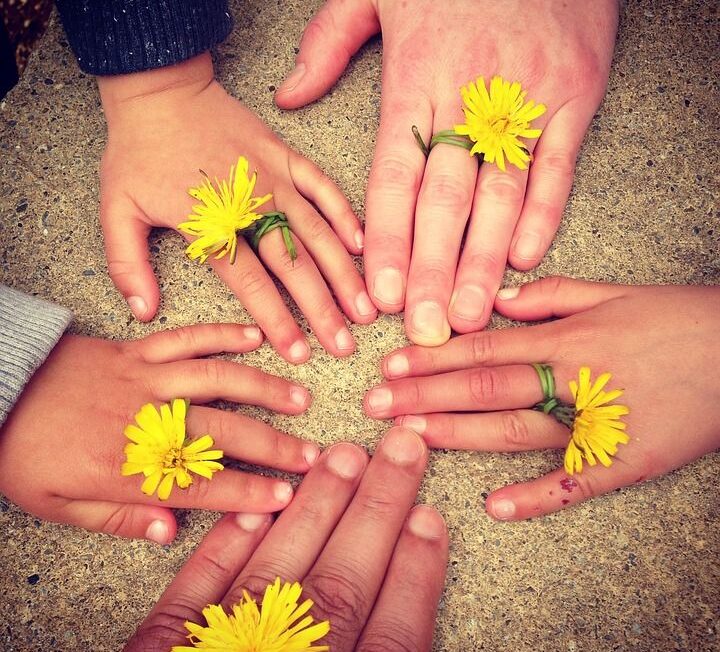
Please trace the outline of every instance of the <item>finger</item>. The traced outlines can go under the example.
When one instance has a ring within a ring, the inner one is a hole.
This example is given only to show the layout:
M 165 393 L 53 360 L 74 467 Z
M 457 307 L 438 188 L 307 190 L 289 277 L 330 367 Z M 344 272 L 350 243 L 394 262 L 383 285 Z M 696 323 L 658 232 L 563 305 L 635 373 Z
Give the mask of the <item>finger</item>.
M 225 456 L 246 462 L 291 472 L 305 473 L 316 461 L 320 452 L 317 445 L 279 431 L 264 423 L 240 414 L 218 409 L 194 406 L 189 409 L 187 417 L 187 430 L 196 437 L 209 433 L 215 441 L 215 446 L 223 451 Z
M 324 641 L 331 649 L 344 650 L 353 649 L 379 592 L 390 559 L 407 514 L 414 501 L 427 460 L 427 449 L 419 436 L 405 428 L 392 428 L 384 437 L 371 461 L 354 498 L 314 566 L 304 580 L 304 590 L 314 602 L 313 613 L 318 620 L 329 620 L 333 625 Z
M 294 233 L 300 238 L 322 274 L 330 284 L 345 314 L 356 323 L 369 323 L 377 317 L 377 310 L 367 294 L 363 280 L 349 255 L 328 224 L 309 203 L 300 197 L 278 200 L 287 214 Z
M 177 530 L 176 520 L 171 510 L 159 506 L 95 500 L 69 500 L 59 507 L 55 517 L 63 522 L 89 530 L 132 539 L 146 539 L 162 545 L 170 544 L 175 537 Z
M 418 198 L 415 214 L 415 232 L 406 299 L 406 332 L 409 339 L 418 345 L 437 346 L 449 340 L 451 330 L 447 316 L 457 265 L 461 242 L 470 211 L 473 191 L 478 172 L 477 160 L 461 148 L 442 144 L 433 148 L 428 158 Z M 457 109 L 447 110 L 439 109 L 435 114 L 433 132 L 450 128 L 461 120 Z
M 232 265 L 226 257 L 220 260 L 208 259 L 211 265 L 218 275 L 238 298 L 256 321 L 272 345 L 282 357 L 294 364 L 304 363 L 310 358 L 311 352 L 305 337 L 281 297 L 274 283 L 257 257 L 245 241 L 238 238 L 236 262 Z
M 559 225 L 572 186 L 577 156 L 585 134 L 593 117 L 595 104 L 590 109 L 578 103 L 569 103 L 560 108 L 550 119 L 535 147 L 533 161 L 530 168 L 528 186 L 521 212 L 513 237 L 509 260 L 516 269 L 527 270 L 537 265 L 545 254 L 553 239 Z
M 426 97 L 407 93 L 407 82 L 395 77 L 391 67 L 384 65 L 380 124 L 375 152 L 370 172 L 366 198 L 365 271 L 367 287 L 376 306 L 384 312 L 396 313 L 403 309 L 412 242 L 415 207 L 425 165 L 425 157 L 412 136 L 411 127 L 415 124 L 424 140 L 428 141 L 432 128 L 432 110 Z
M 152 334 L 130 344 L 145 361 L 151 363 L 163 363 L 205 356 L 218 353 L 245 353 L 256 349 L 262 344 L 263 336 L 258 327 L 233 324 L 199 324 Z
M 628 286 L 578 280 L 562 277 L 549 277 L 531 282 L 520 287 L 506 288 L 498 292 L 495 304 L 496 309 L 502 314 L 513 319 L 528 321 L 547 319 L 553 317 L 564 317 L 588 310 L 607 301 L 625 296 L 635 290 Z
M 568 429 L 553 418 L 535 410 L 514 410 L 486 413 L 458 414 L 441 413 L 408 415 L 396 418 L 395 423 L 411 429 L 421 435 L 429 447 L 457 450 L 469 450 L 503 452 L 523 451 L 564 447 L 568 440 Z
M 492 517 L 498 520 L 522 520 L 555 512 L 583 501 L 644 479 L 630 466 L 616 457 L 610 469 L 600 465 L 584 467 L 582 472 L 569 476 L 564 469 L 559 469 L 532 481 L 509 485 L 491 493 L 486 500 L 486 511 Z
M 275 97 L 276 104 L 281 108 L 288 109 L 297 108 L 317 99 L 326 93 L 339 78 L 352 56 L 368 38 L 379 31 L 380 27 L 372 2 L 365 0 L 350 2 L 339 0 L 330 0 L 320 10 L 305 28 L 294 68 L 277 90 Z
M 490 319 L 494 298 L 500 285 L 505 269 L 511 237 L 521 211 L 527 178 L 527 170 L 523 171 L 510 164 L 505 172 L 495 165 L 483 164 L 478 176 L 469 228 L 454 283 L 454 289 L 449 312 L 450 325 L 458 332 L 465 333 L 479 330 L 485 326 Z
M 219 520 L 201 542 L 195 551 L 178 573 L 125 647 L 125 652 L 147 652 L 151 650 L 169 650 L 173 646 L 187 643 L 186 621 L 201 624 L 205 622 L 202 611 L 205 606 L 219 603 L 226 589 L 241 570 L 271 525 L 271 518 L 267 515 L 245 514 L 228 514 Z
M 266 587 L 279 577 L 286 582 L 302 581 L 318 557 L 353 497 L 367 464 L 367 455 L 360 449 L 348 443 L 338 443 L 324 453 L 315 467 L 304 480 L 293 501 L 280 515 L 277 521 L 249 562 L 233 583 L 224 599 L 224 604 L 229 607 L 241 599 L 243 590 L 247 590 L 251 595 L 261 598 Z
M 421 505 L 412 509 L 398 541 L 379 596 L 357 647 L 358 652 L 373 650 L 406 650 L 429 651 L 431 648 L 438 604 L 443 590 L 448 557 L 448 535 L 442 516 L 432 507 Z
M 346 197 L 333 181 L 316 165 L 308 159 L 299 155 L 290 156 L 289 167 L 290 175 L 296 188 L 302 195 L 316 206 L 341 240 L 348 251 L 358 255 L 362 253 L 364 242 L 364 235 L 359 221 Z
M 278 377 L 267 374 L 255 368 L 219 359 L 207 359 L 173 362 L 165 364 L 153 370 L 152 385 L 157 400 L 169 401 L 179 397 L 184 397 L 196 403 L 204 403 L 221 399 L 246 404 L 255 405 L 287 414 L 298 414 L 304 412 L 311 402 L 310 394 L 305 388 Z
M 529 407 L 542 400 L 543 396 L 537 373 L 530 365 L 512 365 L 499 367 L 480 367 L 441 374 L 435 376 L 408 378 L 389 382 L 371 389 L 364 398 L 365 412 L 371 417 L 381 419 L 407 414 L 462 411 L 494 411 Z M 569 390 L 562 384 L 565 374 L 556 366 L 554 370 L 557 386 L 557 397 L 563 400 L 570 400 Z
M 548 362 L 557 358 L 558 347 L 563 346 L 557 335 L 557 327 L 553 322 L 529 327 L 519 327 L 477 332 L 452 338 L 448 343 L 440 347 L 432 348 L 412 346 L 400 349 L 388 355 L 381 363 L 383 374 L 387 379 L 395 379 L 413 376 L 428 376 L 446 372 L 483 366 L 493 366 L 539 362 Z
M 126 300 L 135 317 L 141 321 L 149 321 L 156 314 L 160 299 L 160 291 L 150 261 L 150 254 L 147 240 L 151 227 L 132 200 L 124 197 L 108 197 L 103 193 L 101 197 L 100 215 L 109 275 L 115 286 Z
M 262 238 L 259 247 L 260 256 L 286 288 L 295 301 L 324 348 L 336 357 L 345 357 L 355 352 L 356 344 L 323 278 L 302 242 L 294 236 L 297 255 L 295 260 L 291 259 L 286 249 L 281 232 L 277 229 Z

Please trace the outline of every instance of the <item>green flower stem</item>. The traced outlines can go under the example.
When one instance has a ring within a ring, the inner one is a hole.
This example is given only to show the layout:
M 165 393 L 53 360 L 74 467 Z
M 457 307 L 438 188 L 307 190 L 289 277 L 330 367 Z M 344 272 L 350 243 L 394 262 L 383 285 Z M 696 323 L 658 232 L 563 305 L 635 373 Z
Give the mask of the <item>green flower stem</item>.
M 417 127 L 413 124 L 412 132 L 418 145 L 425 156 L 428 157 L 431 149 L 436 145 L 440 143 L 454 145 L 469 150 L 473 148 L 473 142 L 466 136 L 456 134 L 453 130 L 443 130 L 438 132 L 432 136 L 429 146 L 425 143 Z
M 532 366 L 538 374 L 544 399 L 537 404 L 532 408 L 552 416 L 558 421 L 571 429 L 576 415 L 576 410 L 574 406 L 562 403 L 555 396 L 555 390 L 556 388 L 554 376 L 551 366 L 546 364 L 533 363 Z
M 297 257 L 297 251 L 291 235 L 291 231 L 287 217 L 284 213 L 277 211 L 262 213 L 262 219 L 255 222 L 252 240 L 253 247 L 257 249 L 260 241 L 263 236 L 276 229 L 281 229 L 282 236 L 291 261 L 295 261 Z

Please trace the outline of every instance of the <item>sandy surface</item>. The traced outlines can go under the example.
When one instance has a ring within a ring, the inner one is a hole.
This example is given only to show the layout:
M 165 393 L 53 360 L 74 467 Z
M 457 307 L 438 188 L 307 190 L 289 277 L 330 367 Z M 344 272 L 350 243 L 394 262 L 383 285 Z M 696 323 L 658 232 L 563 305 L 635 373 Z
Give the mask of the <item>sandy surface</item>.
M 483 494 L 497 487 L 551 470 L 561 459 L 556 451 L 511 455 L 434 451 L 420 498 L 437 506 L 447 518 L 452 538 L 447 584 L 437 625 L 435 650 L 592 651 L 719 650 L 719 457 L 711 456 L 662 479 L 615 493 L 546 518 L 511 524 L 493 523 L 482 511 Z M 593 123 L 580 156 L 574 190 L 557 241 L 535 275 L 507 274 L 507 283 L 552 274 L 625 282 L 720 283 L 720 226 L 718 222 L 717 142 L 719 57 L 717 4 L 711 1 L 648 0 L 629 3 L 623 19 L 606 100 Z M 249 317 L 208 269 L 186 262 L 179 237 L 161 232 L 151 239 L 164 299 L 157 318 L 147 326 L 135 323 L 107 276 L 98 221 L 98 163 L 105 143 L 105 128 L 94 80 L 82 74 L 55 22 L 18 86 L 0 106 L 0 280 L 67 305 L 75 311 L 74 332 L 128 339 L 168 326 Z M 115 650 L 121 646 L 217 515 L 209 513 L 182 513 L 178 541 L 167 549 L 143 542 L 131 542 L 38 521 L 0 498 L 0 650 Z M 378 119 L 381 44 L 376 39 L 364 48 L 330 95 L 307 109 L 283 114 L 272 106 L 272 91 L 291 65 L 300 34 L 317 2 L 266 3 L 249 1 L 230 40 L 217 52 L 219 79 L 295 147 L 332 173 L 360 214 Z M 285 364 L 266 346 L 243 361 L 304 382 L 316 396 L 311 410 L 301 417 L 283 417 L 248 409 L 277 426 L 325 445 L 344 438 L 372 448 L 387 425 L 365 419 L 360 408 L 363 391 L 379 380 L 378 359 L 405 342 L 400 318 L 385 316 L 369 327 L 353 327 L 360 349 L 350 360 L 333 360 L 313 341 L 314 359 L 297 369 Z

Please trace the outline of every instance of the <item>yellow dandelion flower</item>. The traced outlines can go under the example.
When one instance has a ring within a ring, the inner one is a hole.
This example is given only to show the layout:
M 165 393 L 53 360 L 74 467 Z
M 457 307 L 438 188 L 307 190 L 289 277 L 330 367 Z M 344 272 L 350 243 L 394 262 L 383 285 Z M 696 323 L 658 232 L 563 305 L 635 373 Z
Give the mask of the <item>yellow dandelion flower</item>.
M 567 447 L 564 460 L 564 466 L 567 473 L 571 475 L 582 470 L 584 458 L 591 467 L 596 464 L 598 459 L 606 468 L 612 464 L 611 456 L 617 454 L 617 444 L 628 444 L 629 438 L 625 432 L 626 424 L 620 419 L 631 411 L 624 405 L 607 405 L 624 394 L 622 390 L 603 391 L 611 377 L 611 373 L 602 373 L 593 384 L 591 380 L 591 372 L 589 367 L 581 367 L 578 381 L 569 381 L 570 390 L 575 401 L 575 413 L 570 441 Z
M 131 442 L 125 448 L 126 461 L 122 466 L 121 472 L 124 477 L 141 473 L 146 477 L 141 487 L 144 494 L 151 495 L 157 490 L 158 499 L 167 500 L 175 482 L 180 489 L 185 489 L 193 483 L 191 472 L 211 480 L 214 472 L 224 469 L 222 464 L 214 460 L 221 459 L 224 453 L 220 450 L 210 450 L 215 443 L 211 436 L 205 435 L 186 445 L 186 434 L 185 423 L 187 404 L 185 400 L 175 399 L 171 406 L 163 403 L 159 412 L 153 404 L 145 404 L 135 416 L 136 424 L 131 424 L 126 427 L 124 433 Z
M 465 124 L 454 126 L 454 133 L 461 136 L 467 136 L 474 144 L 470 150 L 471 154 L 482 154 L 485 162 L 496 163 L 501 170 L 505 171 L 505 157 L 512 164 L 522 170 L 526 170 L 532 158 L 520 138 L 538 138 L 543 130 L 530 128 L 532 121 L 545 113 L 546 107 L 531 100 L 524 104 L 527 91 L 523 91 L 519 82 L 510 83 L 498 75 L 491 79 L 489 93 L 482 77 L 461 88 L 461 94 L 465 105 L 463 109 L 466 119 Z
M 245 157 L 240 156 L 236 166 L 231 166 L 229 180 L 217 181 L 213 184 L 207 176 L 201 186 L 189 189 L 189 194 L 200 203 L 193 206 L 193 214 L 188 216 L 188 221 L 182 223 L 178 226 L 179 230 L 189 235 L 198 236 L 186 249 L 188 256 L 203 263 L 213 254 L 217 260 L 229 254 L 231 264 L 235 261 L 237 245 L 237 233 L 251 226 L 265 216 L 256 212 L 257 208 L 271 199 L 273 194 L 267 194 L 261 197 L 252 197 L 258 175 L 254 171 L 252 177 L 248 177 L 249 163 Z
M 282 583 L 278 577 L 274 582 L 266 588 L 260 610 L 252 598 L 244 591 L 242 601 L 233 607 L 231 614 L 226 614 L 221 606 L 209 605 L 202 612 L 208 625 L 204 626 L 189 622 L 185 623 L 192 646 L 174 646 L 171 652 L 191 652 L 196 649 L 212 650 L 216 652 L 318 652 L 330 650 L 328 645 L 313 645 L 330 631 L 329 621 L 314 623 L 313 617 L 308 613 L 314 603 L 309 599 L 298 605 L 302 590 L 300 583 Z

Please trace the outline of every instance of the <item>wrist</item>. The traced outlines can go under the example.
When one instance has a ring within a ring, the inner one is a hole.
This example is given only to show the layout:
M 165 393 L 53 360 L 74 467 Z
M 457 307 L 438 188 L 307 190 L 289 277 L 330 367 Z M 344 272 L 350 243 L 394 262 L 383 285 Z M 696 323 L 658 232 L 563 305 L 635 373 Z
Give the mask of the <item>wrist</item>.
M 180 63 L 160 68 L 127 74 L 97 77 L 102 105 L 109 126 L 125 113 L 144 106 L 151 102 L 159 106 L 172 104 L 178 100 L 194 95 L 208 86 L 214 79 L 213 63 L 208 51 Z

